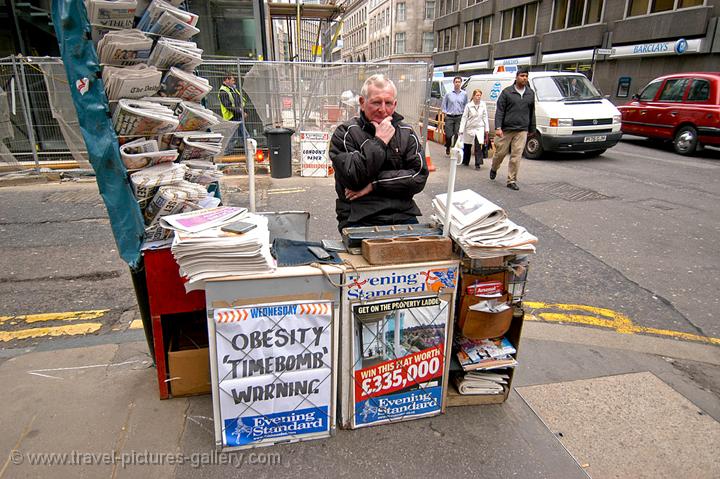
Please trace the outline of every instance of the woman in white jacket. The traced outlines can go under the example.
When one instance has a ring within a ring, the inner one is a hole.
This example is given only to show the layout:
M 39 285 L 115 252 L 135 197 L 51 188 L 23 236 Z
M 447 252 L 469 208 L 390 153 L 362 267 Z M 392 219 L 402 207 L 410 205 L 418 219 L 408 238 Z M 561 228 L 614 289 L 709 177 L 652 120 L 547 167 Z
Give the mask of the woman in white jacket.
M 489 126 L 487 108 L 485 101 L 481 101 L 482 93 L 481 89 L 475 89 L 472 96 L 472 100 L 467 103 L 461 121 L 459 131 L 459 137 L 464 143 L 463 165 L 469 165 L 471 150 L 474 144 L 475 150 L 475 168 L 479 169 L 483 163 L 483 159 L 485 151 L 485 145 L 487 145 L 489 137 Z

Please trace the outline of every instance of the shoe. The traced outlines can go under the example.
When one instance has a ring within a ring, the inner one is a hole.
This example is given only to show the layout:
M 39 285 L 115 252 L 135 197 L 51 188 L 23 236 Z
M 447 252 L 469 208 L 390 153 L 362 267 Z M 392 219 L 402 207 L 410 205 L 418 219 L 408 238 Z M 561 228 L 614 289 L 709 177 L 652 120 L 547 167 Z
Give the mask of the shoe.
M 450 149 L 448 148 L 447 147 L 445 153 L 448 157 L 450 154 Z
M 495 179 L 497 175 L 497 171 L 492 169 L 490 169 L 489 176 L 491 180 L 493 180 Z
M 519 186 L 516 183 L 512 182 L 514 183 L 509 183 L 508 182 L 507 187 L 513 190 L 517 191 L 519 190 Z
M 475 165 L 475 169 L 481 169 L 481 165 Z
M 462 166 L 469 166 L 469 163 L 463 163 L 465 162 L 461 163 Z
M 484 164 L 484 160 L 482 159 L 480 159 L 478 163 L 478 165 L 482 165 Z

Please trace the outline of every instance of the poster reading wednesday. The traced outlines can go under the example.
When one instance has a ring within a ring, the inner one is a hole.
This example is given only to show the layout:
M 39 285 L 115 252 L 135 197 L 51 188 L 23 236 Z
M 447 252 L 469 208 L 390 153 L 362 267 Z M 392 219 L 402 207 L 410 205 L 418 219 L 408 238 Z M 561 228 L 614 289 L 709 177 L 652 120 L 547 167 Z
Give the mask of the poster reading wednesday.
M 331 347 L 332 343 L 332 302 L 300 302 L 296 303 L 281 303 L 214 310 L 218 375 L 221 416 L 223 424 L 223 444 L 228 447 L 277 442 L 291 437 L 296 438 L 310 434 L 329 433 L 331 426 L 331 407 L 333 383 Z

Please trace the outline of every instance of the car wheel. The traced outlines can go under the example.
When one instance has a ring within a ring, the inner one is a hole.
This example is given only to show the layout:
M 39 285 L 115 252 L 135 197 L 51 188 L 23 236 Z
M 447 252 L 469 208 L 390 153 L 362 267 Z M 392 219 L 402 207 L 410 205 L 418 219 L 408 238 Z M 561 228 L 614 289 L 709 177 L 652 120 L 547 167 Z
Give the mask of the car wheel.
M 673 140 L 673 146 L 676 153 L 683 155 L 690 155 L 694 154 L 698 146 L 698 137 L 696 129 L 691 126 L 684 126 L 677 131 Z
M 544 152 L 540 135 L 537 131 L 534 135 L 528 137 L 524 151 L 523 156 L 529 159 L 538 159 L 542 156 Z
M 586 151 L 585 154 L 587 157 L 592 158 L 597 157 L 601 155 L 607 151 L 607 149 L 600 149 L 596 150 Z

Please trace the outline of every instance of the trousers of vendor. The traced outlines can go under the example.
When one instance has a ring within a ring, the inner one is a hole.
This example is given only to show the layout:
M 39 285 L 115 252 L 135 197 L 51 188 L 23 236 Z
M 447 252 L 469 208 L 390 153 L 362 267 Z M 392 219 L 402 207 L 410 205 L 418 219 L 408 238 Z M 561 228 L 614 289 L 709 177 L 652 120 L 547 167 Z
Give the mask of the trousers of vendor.
M 450 155 L 450 149 L 455 142 L 459 135 L 461 118 L 468 100 L 466 93 L 461 88 L 462 78 L 458 76 L 453 79 L 454 90 L 447 93 L 442 99 L 441 108 L 444 114 L 445 122 L 444 130 L 445 138 L 446 155 Z
M 237 88 L 235 76 L 229 75 L 224 78 L 222 86 L 219 89 L 219 96 L 221 112 L 223 119 L 229 121 L 234 121 L 240 123 L 232 142 L 228 147 L 232 148 L 236 142 L 244 136 L 249 136 L 244 125 L 244 114 L 245 99 L 241 91 Z
M 362 86 L 360 98 L 360 115 L 337 127 L 332 136 L 329 155 L 335 171 L 336 213 L 339 231 L 346 227 L 403 224 L 414 224 L 422 213 L 413 199 L 414 195 L 423 190 L 428 178 L 428 169 L 421 144 L 412 127 L 403 122 L 403 116 L 397 113 L 397 90 L 393 82 L 383 74 L 377 74 L 369 77 Z

